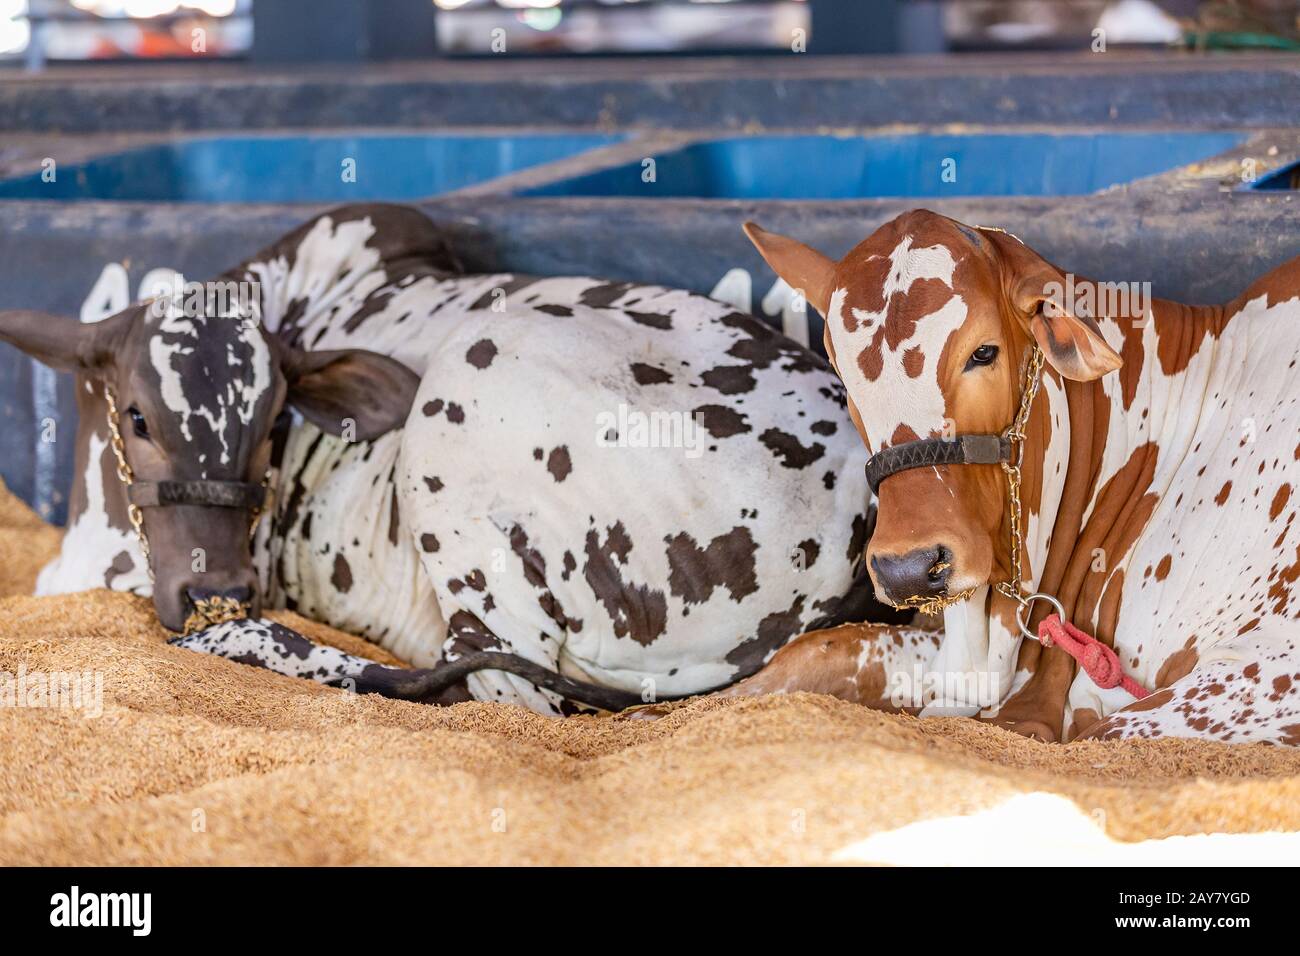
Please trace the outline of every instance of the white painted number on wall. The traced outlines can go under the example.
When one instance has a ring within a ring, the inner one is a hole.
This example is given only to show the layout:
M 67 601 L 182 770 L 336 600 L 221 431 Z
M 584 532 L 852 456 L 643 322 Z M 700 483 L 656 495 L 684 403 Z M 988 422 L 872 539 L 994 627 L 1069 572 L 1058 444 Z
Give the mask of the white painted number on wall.
M 148 271 L 141 281 L 135 299 L 131 297 L 129 275 L 125 266 L 116 262 L 106 264 L 81 306 L 80 321 L 84 323 L 97 322 L 124 310 L 135 301 L 140 301 L 184 287 L 184 278 L 180 273 L 171 268 L 156 268 Z

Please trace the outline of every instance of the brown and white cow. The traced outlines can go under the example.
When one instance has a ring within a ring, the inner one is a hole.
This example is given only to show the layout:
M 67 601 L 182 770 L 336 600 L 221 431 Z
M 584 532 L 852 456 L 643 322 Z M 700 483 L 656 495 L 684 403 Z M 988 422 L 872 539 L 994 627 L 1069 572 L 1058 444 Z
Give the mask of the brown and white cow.
M 1006 431 L 1018 410 L 1026 364 L 1037 345 L 1046 361 L 1023 441 L 1021 587 L 1058 597 L 1067 619 L 1114 648 L 1126 672 L 1155 693 L 1139 701 L 1121 688 L 1102 690 L 1061 650 L 1024 639 L 1016 622 L 1017 600 L 997 589 L 1012 569 L 1007 474 L 995 464 L 942 464 L 897 471 L 880 481 L 878 521 L 866 554 L 877 591 L 898 603 L 917 595 L 942 601 L 971 592 L 943 610 L 943 630 L 852 625 L 806 634 L 779 652 L 765 669 L 725 693 L 742 694 L 811 690 L 888 709 L 976 716 L 1042 739 L 1181 736 L 1300 745 L 1300 367 L 1300 258 L 1275 269 L 1226 306 L 1192 307 L 1155 299 L 1123 314 L 1089 307 L 1110 300 L 1105 285 L 1069 277 L 1011 235 L 916 209 L 884 225 L 837 263 L 794 240 L 746 226 L 751 238 L 774 270 L 826 315 L 826 347 L 847 389 L 851 416 L 872 453 L 921 439 Z M 1034 622 L 1050 609 L 1036 601 Z

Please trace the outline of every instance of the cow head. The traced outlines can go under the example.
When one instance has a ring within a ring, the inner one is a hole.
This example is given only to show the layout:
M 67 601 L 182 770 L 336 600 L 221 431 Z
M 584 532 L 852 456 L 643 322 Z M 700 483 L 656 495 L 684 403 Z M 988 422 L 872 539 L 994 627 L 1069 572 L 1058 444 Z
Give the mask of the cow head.
M 272 425 L 286 402 L 326 432 L 366 441 L 403 425 L 419 381 L 403 364 L 362 350 L 304 351 L 286 344 L 249 319 L 226 315 L 187 315 L 171 300 L 159 299 L 139 305 L 92 325 L 30 311 L 0 312 L 0 337 L 44 363 L 110 389 L 115 397 L 126 458 L 137 482 L 180 482 L 261 483 L 270 462 Z M 189 503 L 143 507 L 143 528 L 150 546 L 154 604 L 162 624 L 180 632 L 198 600 L 216 597 L 243 604 L 254 617 L 260 614 L 260 597 L 250 547 L 251 508 Z M 106 502 L 116 499 L 125 514 L 125 489 L 115 481 L 105 488 Z
M 1095 320 L 1073 308 L 1058 291 L 1066 287 L 1066 276 L 1016 239 L 1001 231 L 972 228 L 926 210 L 915 210 L 887 223 L 837 262 L 800 243 L 747 224 L 747 234 L 773 269 L 826 317 L 825 347 L 847 389 L 850 414 L 870 452 L 922 438 L 1003 432 L 1018 411 L 1024 365 L 1032 343 L 1039 344 L 1050 367 L 1067 379 L 1091 381 L 1119 367 L 1122 360 L 1104 340 Z M 1008 577 L 1010 548 L 1005 527 L 1007 486 L 1003 470 L 995 464 L 924 467 L 895 473 L 880 483 L 877 521 L 866 557 L 877 592 L 898 604 L 912 597 L 941 598 Z

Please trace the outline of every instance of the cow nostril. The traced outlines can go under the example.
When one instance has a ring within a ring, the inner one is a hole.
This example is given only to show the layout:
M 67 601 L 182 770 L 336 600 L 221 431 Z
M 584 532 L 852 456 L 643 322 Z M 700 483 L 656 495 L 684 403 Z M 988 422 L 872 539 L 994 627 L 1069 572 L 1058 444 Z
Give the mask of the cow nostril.
M 947 589 L 947 583 L 953 564 L 951 552 L 945 547 L 937 546 L 932 548 L 918 549 L 902 555 L 876 555 L 871 560 L 879 584 L 892 601 L 899 602 L 943 596 Z
M 252 590 L 248 587 L 239 587 L 225 590 L 222 596 L 242 604 L 247 604 L 251 603 L 252 597 Z
M 951 555 L 945 547 L 939 546 L 937 550 L 938 557 L 928 570 L 927 575 L 928 580 L 934 584 L 944 583 L 952 567 Z

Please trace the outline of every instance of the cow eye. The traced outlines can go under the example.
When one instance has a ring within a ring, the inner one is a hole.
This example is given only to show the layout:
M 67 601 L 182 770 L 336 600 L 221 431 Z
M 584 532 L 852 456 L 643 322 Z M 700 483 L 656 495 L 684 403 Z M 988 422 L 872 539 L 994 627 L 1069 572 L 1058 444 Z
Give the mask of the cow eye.
M 995 345 L 987 344 L 979 347 L 972 353 L 964 369 L 968 371 L 976 366 L 986 366 L 991 364 L 996 359 L 998 352 L 998 347 Z
M 138 409 L 131 405 L 127 411 L 132 423 L 134 433 L 139 437 L 148 440 L 150 437 L 145 419 Z

